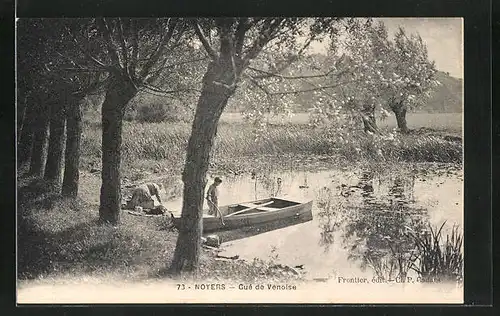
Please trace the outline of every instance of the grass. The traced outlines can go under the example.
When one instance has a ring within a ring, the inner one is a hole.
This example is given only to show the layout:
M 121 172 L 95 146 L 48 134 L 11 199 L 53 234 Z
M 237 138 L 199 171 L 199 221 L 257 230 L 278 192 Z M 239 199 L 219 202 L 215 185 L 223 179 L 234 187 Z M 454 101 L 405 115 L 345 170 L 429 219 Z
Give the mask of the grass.
M 121 225 L 116 228 L 109 226 L 97 225 L 98 213 L 95 206 L 79 199 L 64 199 L 53 193 L 43 180 L 26 179 L 19 189 L 18 224 L 18 277 L 30 279 L 56 273 L 71 273 L 104 274 L 110 272 L 128 276 L 133 275 L 140 276 L 151 270 L 158 269 L 167 263 L 176 239 L 176 233 L 168 231 L 157 231 L 163 223 L 157 218 L 138 218 L 124 215 Z
M 170 262 L 177 235 L 177 231 L 168 229 L 168 223 L 158 218 L 139 218 L 123 213 L 121 225 L 117 228 L 98 225 L 99 173 L 91 174 L 85 171 L 81 179 L 81 199 L 72 200 L 64 199 L 57 195 L 49 184 L 34 178 L 21 178 L 18 184 L 18 274 L 21 279 L 36 279 L 54 275 L 81 274 L 102 276 L 116 275 L 127 278 L 145 278 L 157 275 Z M 311 166 L 323 159 L 334 159 L 351 166 L 356 162 L 371 165 L 370 162 L 388 164 L 402 161 L 460 163 L 462 158 L 462 142 L 444 139 L 442 131 L 434 130 L 399 136 L 394 140 L 375 141 L 372 137 L 361 132 L 353 135 L 345 142 L 337 135 L 299 123 L 288 125 L 276 124 L 270 126 L 257 137 L 252 126 L 240 121 L 237 126 L 223 119 L 220 125 L 211 163 L 213 168 L 235 172 L 257 168 L 281 168 L 290 161 L 291 168 L 303 168 L 304 164 Z M 125 122 L 123 131 L 122 160 L 123 181 L 133 183 L 144 178 L 146 173 L 160 173 L 171 196 L 179 195 L 181 187 L 179 181 L 191 126 L 185 123 L 152 123 L 144 124 Z M 274 269 L 272 264 L 216 261 L 211 253 L 203 251 L 199 277 L 207 279 L 219 278 L 249 280 L 264 275 L 270 278 L 284 278 L 291 277 Z M 99 169 L 101 152 L 101 127 L 97 116 L 86 116 L 82 144 L 82 169 Z M 456 235 L 450 243 L 456 243 Z
M 456 281 L 462 277 L 463 267 L 463 256 L 462 252 L 463 236 L 459 231 L 458 226 L 453 227 L 450 234 L 445 235 L 447 240 L 443 241 L 442 234 L 442 230 L 446 221 L 438 228 L 434 229 L 429 225 L 429 231 L 422 235 L 412 234 L 417 246 L 419 257 L 418 264 L 411 267 L 424 279 L 429 280 L 438 279 L 446 281 Z
M 116 227 L 98 224 L 97 206 L 78 199 L 65 199 L 54 193 L 53 189 L 47 182 L 34 178 L 22 178 L 19 183 L 18 198 L 18 279 L 23 280 L 37 280 L 67 276 L 71 278 L 81 275 L 100 278 L 118 278 L 129 281 L 160 277 L 164 277 L 163 273 L 171 262 L 177 238 L 177 231 L 170 226 L 168 217 L 136 217 L 123 212 L 120 225 Z M 285 270 L 276 269 L 271 262 L 216 261 L 214 254 L 207 251 L 202 251 L 198 278 L 204 281 L 221 279 L 250 282 L 263 277 L 272 280 L 286 280 L 294 277 Z
M 378 141 L 360 131 L 350 135 L 347 140 L 322 128 L 315 128 L 300 123 L 287 125 L 279 124 L 271 125 L 258 135 L 250 124 L 242 122 L 236 125 L 222 120 L 214 146 L 212 162 L 223 165 L 241 165 L 240 160 L 252 160 L 256 157 L 263 156 L 325 155 L 338 157 L 345 160 L 379 160 L 382 154 L 383 159 L 393 161 L 418 162 L 439 162 L 460 163 L 462 159 L 462 145 L 460 137 L 450 138 L 449 133 L 433 129 L 421 129 L 409 135 L 400 135 L 391 141 Z M 185 152 L 191 128 L 188 123 L 138 123 L 124 122 L 122 153 L 124 173 L 128 175 L 136 169 L 148 169 L 152 172 L 166 174 L 179 174 L 184 164 Z M 82 158 L 84 167 L 99 166 L 101 153 L 101 126 L 93 119 L 86 122 L 82 142 Z
M 412 129 L 423 127 L 435 130 L 449 132 L 461 135 L 462 133 L 462 113 L 408 113 L 407 118 L 409 128 Z M 285 123 L 289 124 L 304 125 L 308 123 L 309 118 L 307 113 L 296 113 L 294 116 L 290 117 L 283 115 L 277 115 L 269 117 L 269 122 L 276 124 L 281 124 Z M 242 123 L 242 115 L 238 113 L 224 113 L 221 118 L 221 122 L 226 123 Z M 397 123 L 394 116 L 391 116 L 383 120 L 378 119 L 377 123 L 380 128 L 387 129 L 392 129 L 397 127 Z

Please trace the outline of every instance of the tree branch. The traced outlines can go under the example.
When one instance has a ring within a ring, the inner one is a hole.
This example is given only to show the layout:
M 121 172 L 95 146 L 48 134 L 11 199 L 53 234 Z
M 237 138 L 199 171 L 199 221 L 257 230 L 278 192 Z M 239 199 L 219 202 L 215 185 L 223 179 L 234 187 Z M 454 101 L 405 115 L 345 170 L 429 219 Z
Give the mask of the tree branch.
M 246 73 L 243 73 L 245 77 L 247 77 L 254 86 L 255 86 L 264 92 L 267 96 L 271 96 L 271 93 L 263 86 L 253 77 Z
M 91 61 L 100 67 L 108 71 L 113 71 L 113 68 L 110 66 L 105 64 L 101 61 L 94 57 L 85 49 L 82 46 L 79 42 L 74 33 L 70 30 L 66 28 L 67 31 L 71 37 L 72 37 L 73 41 L 79 50 Z M 81 41 L 84 42 L 83 38 Z
M 122 58 L 124 63 L 123 68 L 128 77 L 129 74 L 128 71 L 128 53 L 127 44 L 125 40 L 124 35 L 123 24 L 121 18 L 118 18 L 119 25 L 118 30 L 118 38 L 120 42 Z
M 131 61 L 129 65 L 129 73 L 134 79 L 135 77 L 137 72 L 138 54 L 139 51 L 138 46 L 138 36 L 137 21 L 133 18 L 130 23 L 131 23 L 131 34 L 132 50 Z
M 327 72 L 323 74 L 313 75 L 292 76 L 280 75 L 278 73 L 274 73 L 259 69 L 249 66 L 248 69 L 253 70 L 253 71 L 265 74 L 266 75 L 256 76 L 252 77 L 255 79 L 262 79 L 272 77 L 276 77 L 284 79 L 290 79 L 292 80 L 296 79 L 315 78 L 328 77 L 334 70 L 335 69 L 331 69 Z
M 217 25 L 219 29 L 220 35 L 220 49 L 221 57 L 229 59 L 232 54 L 233 42 L 231 31 L 231 28 L 233 23 L 232 18 L 218 18 L 217 21 Z
M 112 62 L 115 67 L 121 68 L 117 51 L 113 44 L 110 30 L 104 18 L 98 18 L 97 21 L 98 26 L 102 33 L 107 47 L 110 58 Z
M 230 65 L 233 75 L 232 82 L 229 86 L 231 87 L 235 85 L 238 80 L 238 76 L 239 72 L 236 67 L 234 47 L 232 32 L 231 32 L 234 21 L 234 18 L 222 18 L 217 20 L 218 25 L 220 34 L 220 55 L 222 60 L 226 63 Z
M 155 86 L 148 84 L 144 83 L 143 85 L 142 83 L 142 87 L 148 90 L 153 92 L 158 93 L 165 95 L 167 95 L 185 92 L 200 92 L 200 90 L 192 88 L 186 88 L 171 90 L 164 90 Z
M 151 68 L 158 60 L 162 54 L 165 47 L 171 39 L 178 22 L 178 19 L 169 19 L 167 27 L 167 33 L 163 37 L 158 45 L 156 49 L 150 56 L 146 64 L 143 68 L 140 75 L 141 80 L 144 80 Z
M 91 68 L 77 68 L 65 67 L 67 68 L 62 68 L 59 70 L 63 71 L 74 72 L 91 73 L 103 72 L 104 71 L 103 69 Z
M 251 25 L 251 24 L 248 23 L 249 18 L 239 18 L 239 20 L 235 33 L 235 53 L 236 57 L 241 58 L 241 55 L 244 43 L 245 36 L 246 32 L 250 29 Z
M 276 30 L 279 29 L 279 25 L 284 21 L 284 19 L 276 18 L 269 18 L 264 20 L 264 24 L 259 35 L 250 48 L 248 48 L 246 52 L 242 58 L 242 64 L 245 65 L 252 59 L 254 59 L 260 52 L 266 43 L 267 44 L 273 37 L 273 35 Z
M 203 57 L 203 58 L 194 59 L 186 61 L 182 61 L 174 64 L 165 65 L 166 63 L 169 59 L 167 58 L 165 58 L 162 64 L 156 69 L 150 73 L 150 76 L 153 77 L 162 71 L 173 67 L 182 65 L 196 62 L 203 61 L 207 59 L 207 57 Z
M 212 60 L 216 60 L 218 59 L 218 55 L 217 54 L 211 46 L 202 31 L 197 21 L 195 19 L 193 22 L 194 29 L 198 38 L 200 40 L 206 51 Z

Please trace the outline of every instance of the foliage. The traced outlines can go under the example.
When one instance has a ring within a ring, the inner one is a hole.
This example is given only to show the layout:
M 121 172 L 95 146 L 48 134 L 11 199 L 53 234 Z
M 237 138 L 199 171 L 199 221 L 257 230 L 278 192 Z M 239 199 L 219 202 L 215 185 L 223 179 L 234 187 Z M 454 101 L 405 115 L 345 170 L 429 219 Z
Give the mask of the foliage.
M 188 107 L 185 103 L 178 99 L 155 95 L 144 92 L 139 94 L 130 101 L 130 104 L 126 111 L 124 119 L 128 121 L 135 121 L 143 123 L 176 122 L 181 121 L 188 122 L 192 120 L 194 113 L 191 107 Z
M 374 122 L 376 111 L 379 117 L 384 118 L 389 115 L 388 110 L 398 112 L 405 109 L 421 107 L 429 99 L 431 89 L 439 84 L 435 79 L 436 70 L 434 63 L 429 61 L 426 45 L 419 35 L 412 35 L 408 36 L 402 27 L 393 39 L 389 38 L 385 25 L 381 22 L 375 24 L 369 19 L 348 19 L 339 40 L 331 46 L 326 59 L 313 58 L 310 62 L 318 68 L 329 69 L 328 64 L 335 65 L 327 78 L 319 77 L 308 82 L 319 88 L 312 95 L 312 123 L 317 124 L 323 121 L 345 121 L 345 115 L 360 116 L 366 120 L 371 117 Z M 339 133 L 346 128 L 342 123 L 328 126 L 336 128 Z M 359 125 L 359 119 L 352 121 L 351 130 Z
M 412 231 L 411 235 L 414 239 L 419 251 L 419 259 L 418 264 L 412 265 L 412 269 L 416 271 L 423 279 L 428 280 L 455 281 L 460 280 L 463 275 L 463 256 L 462 252 L 463 236 L 459 231 L 457 226 L 452 227 L 451 234 L 446 234 L 446 241 L 442 241 L 442 230 L 447 221 L 444 221 L 440 227 L 433 229 L 429 224 L 429 230 L 421 235 Z
M 428 100 L 430 88 L 440 84 L 435 78 L 437 71 L 435 67 L 435 62 L 429 62 L 427 48 L 421 37 L 413 34 L 408 36 L 403 28 L 400 28 L 394 37 L 393 54 L 389 55 L 390 66 L 387 70 L 386 75 L 382 77 L 382 83 L 386 88 L 387 94 L 386 98 L 389 106 L 393 111 L 396 104 L 405 104 L 399 106 L 416 107 L 421 106 Z
M 372 136 L 361 132 L 341 134 L 330 133 L 322 128 L 315 128 L 306 124 L 278 125 L 270 125 L 260 134 L 259 138 L 255 138 L 253 125 L 239 121 L 237 123 L 221 124 L 216 138 L 212 163 L 235 165 L 232 169 L 239 170 L 235 167 L 249 157 L 268 157 L 274 155 L 327 155 L 348 161 L 372 161 L 453 162 L 460 163 L 462 158 L 462 143 L 445 140 L 440 133 L 427 132 L 417 135 L 403 135 L 394 132 L 386 133 L 390 136 Z M 122 145 L 123 159 L 128 166 L 144 161 L 146 165 L 152 165 L 147 169 L 156 170 L 167 170 L 179 172 L 184 161 L 187 142 L 189 137 L 190 125 L 185 123 L 146 123 L 126 122 L 123 132 L 124 141 Z M 101 128 L 97 114 L 92 120 L 89 116 L 85 121 L 82 142 L 82 159 L 88 163 L 100 164 L 101 146 Z M 378 155 L 379 149 L 382 154 L 382 158 Z

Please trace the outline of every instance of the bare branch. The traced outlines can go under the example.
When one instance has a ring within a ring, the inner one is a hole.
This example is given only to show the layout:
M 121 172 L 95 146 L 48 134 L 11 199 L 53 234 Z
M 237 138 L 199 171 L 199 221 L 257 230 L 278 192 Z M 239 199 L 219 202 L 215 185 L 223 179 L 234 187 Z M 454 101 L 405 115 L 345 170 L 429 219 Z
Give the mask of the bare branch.
M 156 63 L 162 54 L 166 46 L 170 41 L 173 35 L 175 29 L 177 25 L 178 21 L 177 19 L 169 19 L 167 26 L 167 33 L 163 37 L 158 45 L 156 49 L 150 56 L 146 64 L 143 68 L 139 77 L 143 80 L 146 76 L 150 70 L 152 66 Z
M 291 76 L 281 75 L 277 73 L 274 73 L 259 69 L 252 67 L 249 66 L 248 69 L 257 72 L 264 74 L 265 75 L 255 76 L 252 78 L 259 79 L 260 79 L 272 77 L 276 77 L 284 79 L 289 79 L 293 80 L 296 79 L 317 78 L 326 77 L 330 75 L 334 70 L 335 69 L 331 69 L 327 72 L 322 74 L 312 75 Z
M 97 21 L 98 26 L 102 33 L 107 46 L 108 51 L 110 58 L 112 62 L 115 67 L 121 67 L 120 64 L 117 51 L 113 44 L 110 30 L 104 18 L 98 18 Z
M 56 51 L 57 54 L 63 58 L 67 60 L 71 63 L 82 69 L 84 68 L 83 66 L 78 63 L 73 59 L 70 57 L 66 55 L 61 54 L 59 51 Z
M 239 21 L 236 29 L 235 36 L 235 55 L 240 58 L 241 56 L 242 51 L 246 32 L 250 29 L 251 25 L 251 24 L 248 23 L 249 18 L 239 18 Z
M 148 77 L 146 81 L 150 81 L 151 78 L 154 78 L 160 73 L 164 70 L 185 64 L 193 63 L 206 60 L 207 58 L 208 57 L 204 57 L 202 58 L 195 59 L 184 61 L 183 61 L 173 64 L 165 65 L 166 63 L 169 59 L 165 58 L 162 63 L 158 68 L 151 72 L 149 77 Z
M 200 92 L 200 90 L 192 88 L 184 88 L 172 90 L 164 90 L 155 86 L 149 84 L 143 83 L 141 87 L 153 92 L 158 93 L 165 95 L 180 93 L 187 92 Z
M 61 71 L 65 71 L 72 72 L 92 73 L 103 72 L 103 69 L 91 68 L 75 68 L 68 67 L 64 68 L 60 68 Z
M 206 51 L 212 60 L 216 60 L 218 59 L 218 55 L 217 54 L 211 46 L 207 39 L 203 33 L 197 21 L 195 20 L 192 22 L 197 36 L 202 43 Z
M 96 80 L 95 80 L 90 84 L 86 87 L 84 87 L 77 92 L 79 92 L 85 95 L 92 94 L 99 90 L 102 86 L 103 87 L 108 79 L 107 78 L 102 81 Z
M 272 95 L 271 94 L 269 90 L 268 90 L 262 85 L 253 77 L 246 73 L 243 73 L 243 75 L 249 79 L 252 84 L 261 90 L 268 96 Z
M 113 71 L 113 68 L 108 65 L 104 64 L 104 63 L 93 56 L 85 49 L 83 48 L 76 36 L 71 30 L 67 29 L 66 29 L 70 36 L 72 37 L 73 41 L 80 51 L 91 61 L 95 63 L 95 64 L 108 71 Z M 81 39 L 80 41 L 82 42 L 85 40 Z
M 125 40 L 124 35 L 123 24 L 121 18 L 118 18 L 119 25 L 118 30 L 118 38 L 120 42 L 122 58 L 124 63 L 123 67 L 125 71 L 128 75 L 128 51 L 127 46 L 128 46 Z
M 131 34 L 132 50 L 131 61 L 129 65 L 129 74 L 134 78 L 135 78 L 138 59 L 138 51 L 139 53 L 138 44 L 138 36 L 137 21 L 133 18 L 130 23 L 131 23 L 130 30 L 131 28 Z
M 243 65 L 246 65 L 250 60 L 255 58 L 260 52 L 263 48 L 276 34 L 279 29 L 280 24 L 285 20 L 282 18 L 268 18 L 264 21 L 264 25 L 262 28 L 261 33 L 244 55 L 243 60 Z

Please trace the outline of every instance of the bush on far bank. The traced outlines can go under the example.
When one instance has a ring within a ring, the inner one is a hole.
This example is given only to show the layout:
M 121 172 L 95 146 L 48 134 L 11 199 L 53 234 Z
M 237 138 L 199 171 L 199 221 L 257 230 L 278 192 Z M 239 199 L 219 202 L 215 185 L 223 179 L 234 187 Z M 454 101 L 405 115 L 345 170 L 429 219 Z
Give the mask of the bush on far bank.
M 146 93 L 139 93 L 130 103 L 125 114 L 125 121 L 134 121 L 142 123 L 178 122 L 190 122 L 194 116 L 193 103 L 191 104 L 187 101 L 182 101 L 174 98 L 154 95 Z

